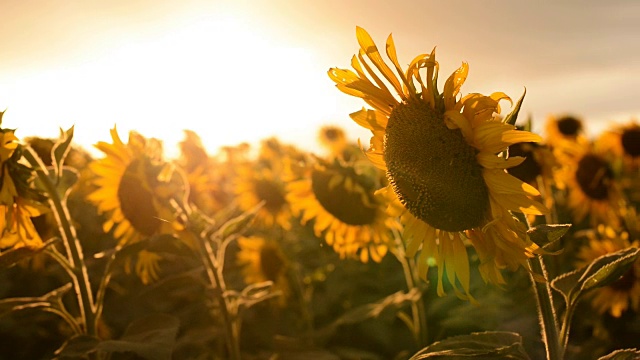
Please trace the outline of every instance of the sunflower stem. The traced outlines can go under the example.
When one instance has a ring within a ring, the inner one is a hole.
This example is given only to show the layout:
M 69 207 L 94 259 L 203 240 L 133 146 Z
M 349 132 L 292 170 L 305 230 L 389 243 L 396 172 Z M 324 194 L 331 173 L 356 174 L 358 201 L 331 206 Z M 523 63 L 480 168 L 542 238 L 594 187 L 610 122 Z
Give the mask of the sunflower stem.
M 238 328 L 235 324 L 235 318 L 229 309 L 230 305 L 225 297 L 226 287 L 221 269 L 218 265 L 219 259 L 214 250 L 209 240 L 199 234 L 195 234 L 198 239 L 199 247 L 199 251 L 215 296 L 219 304 L 225 328 L 225 338 L 229 354 L 229 359 L 236 360 L 241 360 L 241 357 L 238 334 Z
M 563 315 L 563 319 L 560 334 L 560 340 L 564 350 L 566 348 L 568 344 L 571 323 L 575 310 L 575 306 L 568 305 Z
M 422 295 L 422 291 L 419 291 L 420 297 L 411 303 L 412 321 L 412 331 L 417 345 L 421 348 L 428 345 L 428 333 L 427 324 L 424 301 Z M 398 231 L 394 230 L 394 237 L 395 247 L 391 249 L 393 253 L 402 266 L 407 287 L 407 290 L 410 291 L 417 287 L 418 279 L 414 260 L 407 258 L 404 244 Z
M 76 295 L 81 319 L 84 332 L 88 335 L 93 336 L 97 336 L 97 321 L 90 281 L 86 265 L 84 261 L 82 247 L 76 233 L 75 229 L 70 220 L 70 215 L 66 206 L 50 177 L 46 167 L 41 160 L 30 147 L 25 147 L 26 151 L 22 153 L 25 158 L 35 170 L 36 175 L 44 186 L 52 211 L 60 229 L 60 235 L 66 251 L 67 261 L 73 271 L 69 272 Z
M 545 345 L 547 360 L 561 360 L 563 356 L 563 348 L 560 341 L 555 311 L 553 305 L 551 289 L 549 283 L 548 275 L 546 271 L 542 257 L 539 254 L 528 260 L 531 269 L 530 276 L 534 293 L 536 297 L 536 304 L 541 328 L 542 340 Z M 536 279 L 535 275 L 542 276 L 544 280 L 540 281 Z

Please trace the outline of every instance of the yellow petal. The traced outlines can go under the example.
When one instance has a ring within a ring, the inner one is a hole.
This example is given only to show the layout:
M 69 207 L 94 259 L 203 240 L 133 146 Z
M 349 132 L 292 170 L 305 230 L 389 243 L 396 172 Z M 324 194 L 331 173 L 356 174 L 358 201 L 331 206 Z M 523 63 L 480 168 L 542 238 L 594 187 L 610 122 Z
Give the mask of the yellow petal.
M 457 69 L 447 80 L 444 87 L 443 93 L 444 97 L 445 109 L 448 110 L 453 109 L 456 102 L 456 98 L 459 92 L 462 85 L 465 81 L 467 77 L 468 73 L 468 64 L 465 62 L 463 62 L 460 68 Z
M 391 83 L 399 95 L 403 94 L 399 81 L 390 68 L 385 64 L 375 44 L 367 31 L 360 27 L 356 27 L 356 35 L 361 48 L 374 65 L 381 73 L 389 83 Z

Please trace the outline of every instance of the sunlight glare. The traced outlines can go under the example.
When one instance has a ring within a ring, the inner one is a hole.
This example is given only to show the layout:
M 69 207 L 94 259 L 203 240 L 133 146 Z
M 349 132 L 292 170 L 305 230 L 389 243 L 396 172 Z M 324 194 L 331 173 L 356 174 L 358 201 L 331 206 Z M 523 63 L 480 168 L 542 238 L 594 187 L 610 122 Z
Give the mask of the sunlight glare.
M 311 49 L 274 44 L 267 29 L 253 27 L 249 21 L 230 16 L 202 16 L 198 21 L 155 37 L 129 40 L 115 50 L 95 56 L 90 60 L 21 77 L 0 93 L 10 93 L 5 105 L 10 109 L 5 120 L 6 125 L 18 127 L 22 136 L 34 135 L 56 137 L 59 125 L 65 129 L 75 124 L 76 142 L 88 149 L 98 141 L 109 140 L 109 128 L 116 124 L 124 140 L 129 130 L 135 129 L 145 136 L 163 139 L 168 156 L 175 154 L 184 129 L 196 130 L 211 153 L 222 145 L 233 145 L 244 141 L 253 142 L 270 135 L 291 139 L 304 128 L 312 133 L 332 109 L 310 112 L 319 103 L 330 104 L 335 95 L 322 66 L 315 63 Z

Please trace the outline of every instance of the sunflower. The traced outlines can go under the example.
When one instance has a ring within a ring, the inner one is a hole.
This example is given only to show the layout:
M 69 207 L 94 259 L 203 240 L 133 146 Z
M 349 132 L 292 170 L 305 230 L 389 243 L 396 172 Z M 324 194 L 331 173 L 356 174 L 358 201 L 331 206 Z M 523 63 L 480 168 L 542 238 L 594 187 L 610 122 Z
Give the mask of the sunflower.
M 290 205 L 286 198 L 286 182 L 301 172 L 306 162 L 306 155 L 293 146 L 282 144 L 276 137 L 263 140 L 256 161 L 243 164 L 236 169 L 237 174 L 233 191 L 240 208 L 245 211 L 250 210 L 262 202 L 265 203 L 256 216 L 256 220 L 259 225 L 269 227 L 276 224 L 285 230 L 291 230 L 291 210 Z
M 336 158 L 332 163 L 318 159 L 317 163 L 309 169 L 307 174 L 300 180 L 290 182 L 287 186 L 287 197 L 295 214 L 302 213 L 301 221 L 304 225 L 310 220 L 314 220 L 313 228 L 316 236 L 321 237 L 343 258 L 356 258 L 366 263 L 370 258 L 379 263 L 386 253 L 391 240 L 391 229 L 399 229 L 396 219 L 386 214 L 386 202 L 374 193 L 378 184 L 375 180 L 375 168 L 373 174 L 361 171 L 352 165 L 346 165 Z
M 562 165 L 559 175 L 560 183 L 568 192 L 566 205 L 572 211 L 575 222 L 580 222 L 589 215 L 593 228 L 599 224 L 608 224 L 616 228 L 620 223 L 620 210 L 624 203 L 624 198 L 616 180 L 612 169 L 606 158 L 600 153 L 595 150 L 592 144 L 588 143 L 581 145 L 565 141 L 560 144 L 555 151 Z
M 233 167 L 228 160 L 224 163 L 213 157 L 210 157 L 203 146 L 200 138 L 195 132 L 189 131 L 185 131 L 186 138 L 180 143 L 181 154 L 178 163 L 183 170 L 189 185 L 189 201 L 206 214 L 211 216 L 228 205 L 231 201 L 228 187 L 229 178 L 233 173 Z
M 613 161 L 621 161 L 624 170 L 633 171 L 637 171 L 640 166 L 640 125 L 636 121 L 632 121 L 624 125 L 618 125 L 602 132 L 595 143 L 595 147 L 600 151 L 611 155 Z
M 553 195 L 552 197 L 553 186 L 558 184 L 559 180 L 556 172 L 560 165 L 553 152 L 548 146 L 534 142 L 528 142 L 524 143 L 517 143 L 509 146 L 509 157 L 518 156 L 526 159 L 520 164 L 507 169 L 507 172 L 526 183 L 535 187 L 544 194 L 543 198 L 547 207 L 553 207 Z
M 333 156 L 341 156 L 344 150 L 347 145 L 347 141 L 346 136 L 343 129 L 337 126 L 329 125 L 321 127 L 318 133 L 318 140 L 321 145 Z
M 626 273 L 624 273 L 620 279 L 613 283 L 595 290 L 590 295 L 592 304 L 597 310 L 601 314 L 608 312 L 612 317 L 619 317 L 630 307 L 636 312 L 640 310 L 640 261 L 636 261 Z M 592 235 L 588 245 L 581 248 L 577 256 L 579 260 L 576 265 L 580 268 L 586 266 L 598 257 L 631 247 L 640 247 L 640 242 L 637 240 L 630 242 L 627 232 L 618 232 L 610 227 L 601 224 L 597 227 L 597 231 Z
M 18 139 L 15 135 L 13 130 L 4 129 L 0 129 L 0 164 L 2 173 L 0 175 L 2 181 L 0 191 L 0 203 L 4 205 L 11 205 L 18 194 L 11 172 L 11 161 L 18 146 Z
M 137 133 L 131 131 L 127 145 L 123 143 L 118 134 L 116 128 L 112 128 L 111 135 L 113 143 L 100 142 L 95 145 L 97 149 L 105 153 L 106 157 L 90 164 L 90 169 L 97 175 L 93 182 L 97 189 L 88 195 L 87 199 L 96 205 L 99 213 L 106 215 L 106 220 L 103 224 L 103 231 L 108 232 L 113 231 L 113 235 L 120 245 L 130 244 L 155 235 L 173 233 L 172 221 L 174 217 L 171 208 L 164 203 L 174 191 L 169 183 L 164 181 L 167 167 L 161 160 L 162 147 L 155 139 L 146 139 Z M 136 270 L 144 284 L 155 279 L 159 257 L 147 251 L 143 251 L 138 254 Z
M 561 141 L 569 141 L 584 144 L 587 140 L 584 127 L 584 123 L 580 118 L 570 115 L 565 115 L 558 117 L 552 115 L 547 118 L 545 126 L 546 134 L 546 143 L 551 145 L 552 147 Z
M 18 143 L 19 139 L 14 135 L 14 130 L 0 129 L 0 249 L 24 247 L 37 248 L 43 246 L 43 242 L 34 225 L 32 219 L 48 212 L 48 208 L 40 202 L 45 200 L 39 193 L 29 186 L 29 182 L 32 175 L 31 169 L 19 163 L 21 156 L 21 150 Z M 0 111 L 0 121 L 4 114 Z
M 289 285 L 287 276 L 288 266 L 288 261 L 279 244 L 275 241 L 256 236 L 238 238 L 238 242 L 240 249 L 236 256 L 237 264 L 241 266 L 244 280 L 246 284 L 253 284 L 266 281 L 273 281 L 273 290 L 282 291 L 281 304 L 284 304 L 290 293 Z
M 286 198 L 285 188 L 285 184 L 282 178 L 272 170 L 266 167 L 257 168 L 249 164 L 238 169 L 238 175 L 234 191 L 237 197 L 238 204 L 242 210 L 247 211 L 264 201 L 264 204 L 257 214 L 256 221 L 263 226 L 270 227 L 276 224 L 286 230 L 291 230 L 291 225 L 290 221 L 291 215 L 291 210 L 288 202 Z
M 443 277 L 445 270 L 449 281 L 459 298 L 469 299 L 470 270 L 464 239 L 469 238 L 477 251 L 481 262 L 480 271 L 484 280 L 499 284 L 504 282 L 499 270 L 505 267 L 515 269 L 520 265 L 527 267 L 526 259 L 538 248 L 526 238 L 526 226 L 513 219 L 510 210 L 531 214 L 541 214 L 549 210 L 531 198 L 540 194 L 535 188 L 508 174 L 505 169 L 521 163 L 524 159 L 516 157 L 507 159 L 497 155 L 513 143 L 541 141 L 540 136 L 516 128 L 495 118 L 493 113 L 500 113 L 499 100 L 511 98 L 500 92 L 486 96 L 474 93 L 458 99 L 458 93 L 469 72 L 466 62 L 447 79 L 442 95 L 437 90 L 438 65 L 433 52 L 415 57 L 405 73 L 400 68 L 392 36 L 387 39 L 386 50 L 396 72 L 386 64 L 368 33 L 358 26 L 356 33 L 361 49 L 351 63 L 356 72 L 333 68 L 328 74 L 342 92 L 364 99 L 374 110 L 362 110 L 351 115 L 353 121 L 373 132 L 367 155 L 372 162 L 387 173 L 390 185 L 380 191 L 392 201 L 390 208 L 392 214 L 400 215 L 405 226 L 404 235 L 408 241 L 407 255 L 415 255 L 421 246 L 419 269 L 421 276 L 426 277 L 429 257 L 435 259 L 438 269 L 438 295 L 444 295 Z M 426 79 L 419 71 L 426 67 Z M 385 83 L 370 64 L 383 75 Z M 391 93 L 387 82 L 399 97 Z

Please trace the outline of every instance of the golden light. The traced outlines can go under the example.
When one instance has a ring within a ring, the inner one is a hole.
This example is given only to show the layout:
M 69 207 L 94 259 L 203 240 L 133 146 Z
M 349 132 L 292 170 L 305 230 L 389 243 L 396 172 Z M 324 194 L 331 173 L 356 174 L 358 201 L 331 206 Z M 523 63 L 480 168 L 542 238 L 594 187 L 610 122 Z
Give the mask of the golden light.
M 315 63 L 313 49 L 288 46 L 275 41 L 266 27 L 253 23 L 250 19 L 233 15 L 215 14 L 198 18 L 158 34 L 140 37 L 130 36 L 113 49 L 94 52 L 91 56 L 71 64 L 16 77 L 6 86 L 0 85 L 0 108 L 8 107 L 4 125 L 17 128 L 21 137 L 33 135 L 55 137 L 59 127 L 67 128 L 75 124 L 76 142 L 85 147 L 108 137 L 109 130 L 115 123 L 122 135 L 134 129 L 146 136 L 163 139 L 168 156 L 177 152 L 175 144 L 183 138 L 183 128 L 197 131 L 211 152 L 219 146 L 255 141 L 274 134 L 287 141 L 307 139 L 313 144 L 318 126 L 335 116 L 331 103 L 336 101 L 333 87 L 325 76 L 326 64 Z

